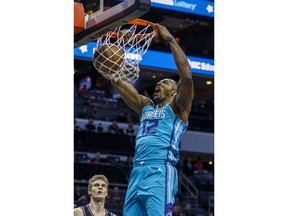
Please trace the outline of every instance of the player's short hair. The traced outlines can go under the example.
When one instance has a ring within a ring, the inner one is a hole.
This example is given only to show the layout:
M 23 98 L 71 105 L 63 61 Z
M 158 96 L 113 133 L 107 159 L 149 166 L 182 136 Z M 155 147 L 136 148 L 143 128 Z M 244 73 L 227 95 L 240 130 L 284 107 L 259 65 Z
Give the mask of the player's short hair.
M 170 78 L 165 78 L 161 80 L 166 80 L 177 85 L 177 82 L 174 80 Z
M 88 191 L 90 191 L 92 184 L 94 181 L 99 179 L 104 181 L 106 184 L 107 189 L 108 189 L 109 183 L 107 178 L 103 175 L 96 175 L 92 176 L 89 180 L 88 187 Z

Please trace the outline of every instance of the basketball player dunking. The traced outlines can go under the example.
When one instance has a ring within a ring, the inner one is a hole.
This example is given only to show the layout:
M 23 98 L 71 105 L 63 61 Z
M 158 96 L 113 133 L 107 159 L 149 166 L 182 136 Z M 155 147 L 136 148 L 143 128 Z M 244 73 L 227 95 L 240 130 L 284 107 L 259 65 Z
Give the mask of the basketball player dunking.
M 103 175 L 94 175 L 89 181 L 88 189 L 88 193 L 90 197 L 90 203 L 87 205 L 79 207 L 74 209 L 74 216 L 117 216 L 104 208 L 105 202 L 105 200 L 108 194 L 108 182 L 107 178 Z
M 174 38 L 164 26 L 156 24 L 156 29 L 164 39 L 168 41 L 180 76 L 178 84 L 173 79 L 164 79 L 158 82 L 155 88 L 154 99 L 155 103 L 150 99 L 139 94 L 135 88 L 124 80 L 112 81 L 113 86 L 118 92 L 129 107 L 139 114 L 140 118 L 140 124 L 136 139 L 136 143 L 133 164 L 133 169 L 130 175 L 129 182 L 124 205 L 124 216 L 165 216 L 172 215 L 172 208 L 174 201 L 174 197 L 178 188 L 177 169 L 174 167 L 179 159 L 179 142 L 188 125 L 188 118 L 191 108 L 194 95 L 194 89 L 191 70 L 186 56 Z

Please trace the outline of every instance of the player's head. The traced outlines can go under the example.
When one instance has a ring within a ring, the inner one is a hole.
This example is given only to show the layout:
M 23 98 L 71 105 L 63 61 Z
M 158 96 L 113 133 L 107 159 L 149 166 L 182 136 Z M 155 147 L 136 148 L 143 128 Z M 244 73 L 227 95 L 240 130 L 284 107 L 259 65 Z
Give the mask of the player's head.
M 109 183 L 107 178 L 103 175 L 95 175 L 89 179 L 88 189 L 88 193 L 91 199 L 93 198 L 97 200 L 101 200 L 105 199 L 108 194 L 108 189 Z
M 170 99 L 176 92 L 177 88 L 177 84 L 174 80 L 167 78 L 166 79 L 160 80 L 156 85 L 154 95 L 154 99 L 156 103 L 159 103 L 166 100 Z

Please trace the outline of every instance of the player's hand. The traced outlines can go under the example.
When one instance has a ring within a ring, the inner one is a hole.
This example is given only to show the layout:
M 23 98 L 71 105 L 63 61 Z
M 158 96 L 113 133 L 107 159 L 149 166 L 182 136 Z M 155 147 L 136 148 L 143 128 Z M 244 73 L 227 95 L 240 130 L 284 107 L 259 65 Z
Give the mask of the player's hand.
M 159 24 L 156 24 L 156 29 L 160 35 L 161 35 L 163 39 L 167 40 L 168 38 L 171 34 L 167 29 L 166 27 Z

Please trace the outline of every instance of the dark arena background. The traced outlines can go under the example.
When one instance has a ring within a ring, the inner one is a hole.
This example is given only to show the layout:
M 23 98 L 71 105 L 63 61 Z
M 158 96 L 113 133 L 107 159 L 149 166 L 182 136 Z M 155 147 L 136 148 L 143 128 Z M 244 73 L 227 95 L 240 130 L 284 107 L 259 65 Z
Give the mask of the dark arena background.
M 151 9 L 139 18 L 163 25 L 173 34 L 187 56 L 192 70 L 195 89 L 195 96 L 189 118 L 189 126 L 183 137 L 180 147 L 179 176 L 179 190 L 176 198 L 174 215 L 179 215 L 176 209 L 185 215 L 204 216 L 214 216 L 214 1 L 200 0 L 151 0 Z M 74 195 L 74 207 L 85 205 L 90 201 L 87 192 L 88 179 L 96 174 L 103 174 L 109 179 L 109 196 L 106 202 L 106 208 L 118 215 L 121 216 L 129 177 L 132 166 L 131 161 L 133 157 L 135 141 L 135 135 L 138 129 L 139 121 L 137 114 L 127 107 L 112 86 L 110 82 L 101 76 L 94 67 L 92 63 L 92 55 L 95 42 L 91 42 L 74 48 Z M 147 52 L 140 63 L 140 78 L 133 84 L 139 93 L 152 98 L 155 85 L 159 80 L 167 77 L 178 80 L 178 74 L 174 67 L 175 63 L 165 61 L 166 56 L 172 56 L 169 45 L 160 38 L 156 36 L 153 40 Z M 99 1 L 85 0 L 79 0 L 75 2 L 83 4 L 85 13 L 93 13 L 99 10 Z M 113 7 L 121 2 L 116 0 L 105 0 L 103 10 Z

